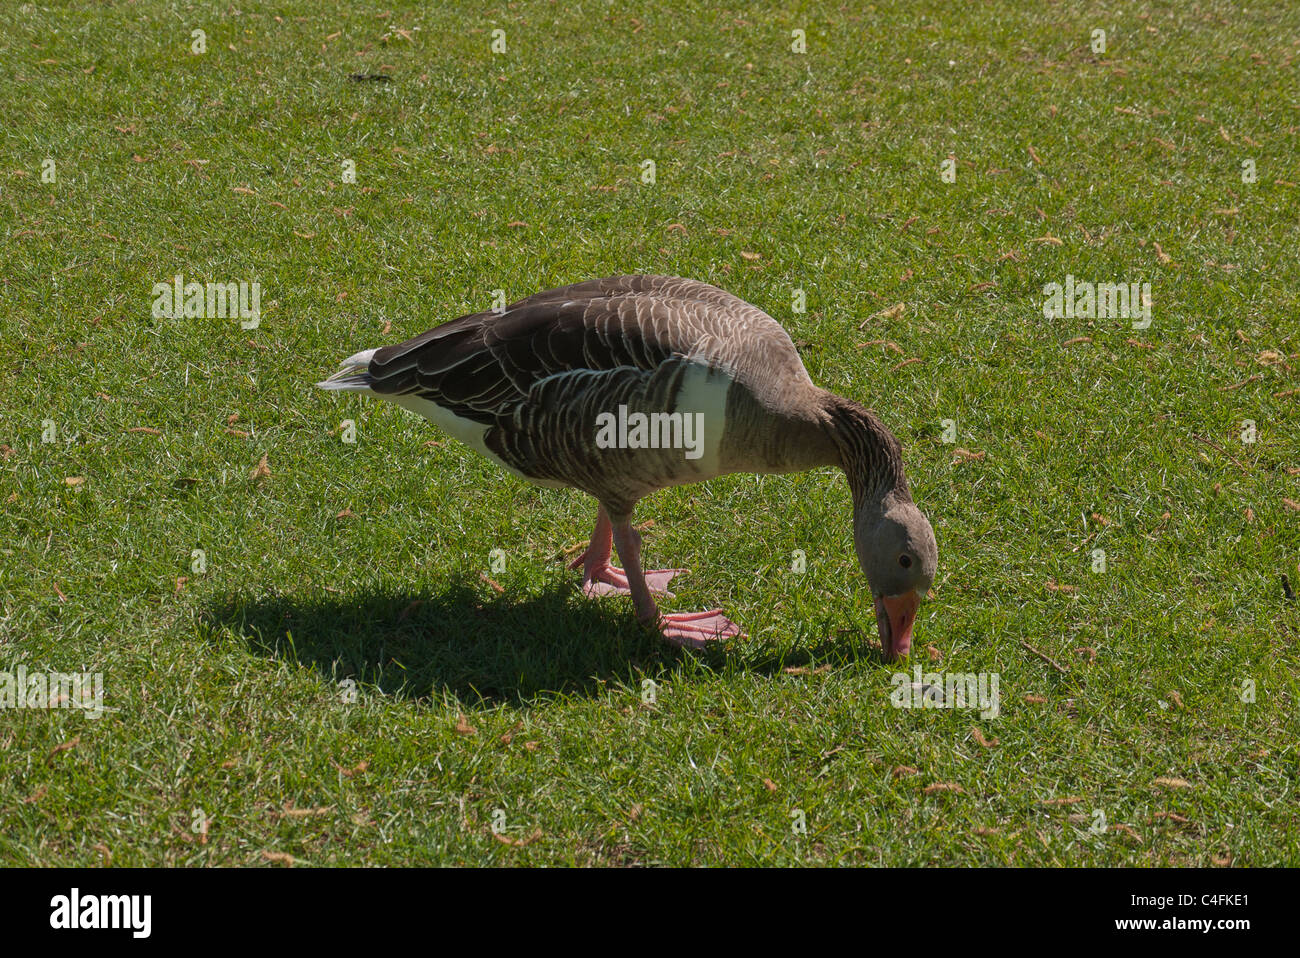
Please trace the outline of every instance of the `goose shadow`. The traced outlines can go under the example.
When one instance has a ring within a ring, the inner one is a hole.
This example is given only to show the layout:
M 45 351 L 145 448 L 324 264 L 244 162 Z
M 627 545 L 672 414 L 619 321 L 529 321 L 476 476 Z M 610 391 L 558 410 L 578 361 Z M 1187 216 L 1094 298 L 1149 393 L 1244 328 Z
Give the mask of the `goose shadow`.
M 611 684 L 635 687 L 646 677 L 659 677 L 690 663 L 708 672 L 737 667 L 751 673 L 773 675 L 817 661 L 843 665 L 861 658 L 864 650 L 840 636 L 822 634 L 780 649 L 764 645 L 735 656 L 727 643 L 695 654 L 671 647 L 653 633 L 638 626 L 626 601 L 583 599 L 572 585 L 556 585 L 539 594 L 505 593 L 487 598 L 466 584 L 454 584 L 438 592 L 409 589 L 364 591 L 353 594 L 238 593 L 208 605 L 201 619 L 216 635 L 228 633 L 239 637 L 254 655 L 287 659 L 315 670 L 332 683 L 351 678 L 394 697 L 415 701 L 454 695 L 458 700 L 484 704 L 525 703 L 558 695 L 598 696 Z

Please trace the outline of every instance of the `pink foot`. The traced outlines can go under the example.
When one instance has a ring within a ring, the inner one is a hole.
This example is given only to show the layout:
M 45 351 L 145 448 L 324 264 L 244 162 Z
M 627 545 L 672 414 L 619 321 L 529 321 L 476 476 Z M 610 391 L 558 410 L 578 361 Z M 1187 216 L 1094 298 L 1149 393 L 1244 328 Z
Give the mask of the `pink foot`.
M 590 598 L 608 595 L 631 595 L 630 589 L 624 570 L 607 563 L 585 572 L 582 587 L 583 594 Z M 647 570 L 644 575 L 648 589 L 653 593 L 658 593 L 670 598 L 675 597 L 667 588 L 669 582 L 677 575 L 690 570 L 684 569 Z M 585 553 L 571 564 L 570 569 L 585 564 Z
M 666 641 L 673 645 L 684 648 L 704 649 L 710 641 L 744 635 L 739 625 L 726 618 L 721 609 L 703 612 L 666 614 L 660 616 L 660 631 Z

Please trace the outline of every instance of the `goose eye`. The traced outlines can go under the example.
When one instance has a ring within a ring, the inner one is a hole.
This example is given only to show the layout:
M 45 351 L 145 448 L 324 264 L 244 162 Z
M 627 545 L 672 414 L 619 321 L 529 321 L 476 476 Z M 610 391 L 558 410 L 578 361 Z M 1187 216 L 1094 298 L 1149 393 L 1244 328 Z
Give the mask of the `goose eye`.
M 910 555 L 906 554 L 899 555 L 899 564 L 904 568 L 910 568 L 912 564 L 912 559 Z

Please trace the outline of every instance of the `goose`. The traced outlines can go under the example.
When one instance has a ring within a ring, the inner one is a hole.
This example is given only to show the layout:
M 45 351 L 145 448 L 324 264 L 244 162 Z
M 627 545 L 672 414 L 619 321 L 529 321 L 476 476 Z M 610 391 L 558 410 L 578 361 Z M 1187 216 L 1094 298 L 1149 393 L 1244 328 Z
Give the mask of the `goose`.
M 653 596 L 673 597 L 667 586 L 686 569 L 642 569 L 641 537 L 631 522 L 637 501 L 661 489 L 737 472 L 773 474 L 836 466 L 845 472 L 852 495 L 854 549 L 871 590 L 883 654 L 888 662 L 909 654 L 915 617 L 936 573 L 937 547 L 931 524 L 913 501 L 904 472 L 900 442 L 871 410 L 814 385 L 785 329 L 768 314 L 730 293 L 700 281 L 659 275 L 622 275 L 542 291 L 500 309 L 461 316 L 402 343 L 357 352 L 318 387 L 378 396 L 428 419 L 515 475 L 544 487 L 575 487 L 597 499 L 597 518 L 588 547 L 569 567 L 582 567 L 585 596 L 630 595 L 638 620 L 677 647 L 696 648 L 745 633 L 720 610 L 662 614 Z M 611 564 L 613 545 L 623 568 Z

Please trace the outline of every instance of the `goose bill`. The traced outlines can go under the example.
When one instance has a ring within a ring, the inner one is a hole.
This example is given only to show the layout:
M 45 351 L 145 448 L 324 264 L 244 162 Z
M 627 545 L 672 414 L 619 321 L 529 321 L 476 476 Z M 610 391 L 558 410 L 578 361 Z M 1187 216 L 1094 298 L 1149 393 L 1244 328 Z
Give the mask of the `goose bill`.
M 887 661 L 892 661 L 909 654 L 912 640 L 913 625 L 920 603 L 920 596 L 913 591 L 897 596 L 875 596 L 875 610 L 878 630 L 884 655 Z

